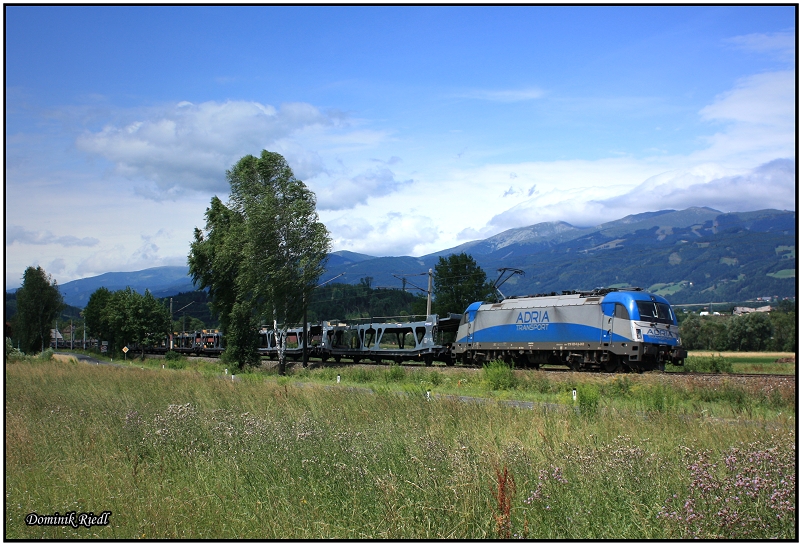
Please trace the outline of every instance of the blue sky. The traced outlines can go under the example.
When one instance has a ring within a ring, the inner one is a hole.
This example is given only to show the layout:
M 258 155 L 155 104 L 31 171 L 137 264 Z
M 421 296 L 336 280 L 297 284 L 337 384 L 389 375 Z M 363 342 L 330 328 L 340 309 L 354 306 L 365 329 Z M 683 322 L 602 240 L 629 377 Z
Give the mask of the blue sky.
M 106 272 L 184 264 L 194 228 L 204 226 L 204 213 L 212 195 L 227 199 L 226 170 L 242 156 L 266 149 L 284 154 L 297 175 L 317 194 L 319 214 L 334 238 L 334 248 L 376 255 L 421 255 L 545 220 L 591 225 L 646 211 L 704 205 L 728 211 L 795 208 L 795 9 L 778 6 L 347 7 L 5 6 L 6 42 L 6 287 L 18 286 L 26 266 L 41 265 L 61 283 Z

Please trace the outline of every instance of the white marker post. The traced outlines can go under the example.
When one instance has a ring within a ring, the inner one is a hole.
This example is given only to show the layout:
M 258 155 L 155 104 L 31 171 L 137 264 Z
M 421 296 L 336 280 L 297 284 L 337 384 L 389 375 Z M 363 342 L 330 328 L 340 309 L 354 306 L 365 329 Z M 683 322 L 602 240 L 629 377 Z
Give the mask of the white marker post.
M 577 396 L 577 391 L 574 387 L 572 391 L 573 402 L 576 402 Z

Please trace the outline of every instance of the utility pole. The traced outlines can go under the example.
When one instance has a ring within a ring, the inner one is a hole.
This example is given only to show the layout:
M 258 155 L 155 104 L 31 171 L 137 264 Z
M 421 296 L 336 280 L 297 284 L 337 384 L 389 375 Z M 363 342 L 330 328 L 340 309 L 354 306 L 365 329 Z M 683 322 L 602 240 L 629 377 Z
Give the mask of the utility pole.
M 391 274 L 395 277 L 402 280 L 403 284 L 403 290 L 405 293 L 406 287 L 406 283 L 410 284 L 414 288 L 427 293 L 427 298 L 426 317 L 431 315 L 432 293 L 432 284 L 433 270 L 429 268 L 427 273 L 428 277 L 428 283 L 427 290 L 418 286 L 411 282 L 406 280 L 405 276 L 400 276 L 396 274 Z M 413 276 L 421 276 L 426 274 L 422 273 L 420 274 L 407 274 Z
M 170 297 L 170 322 L 169 345 L 169 349 L 172 350 L 173 348 L 173 313 L 173 299 L 174 298 Z
M 307 307 L 308 303 L 305 292 L 303 295 L 303 334 L 302 341 L 303 339 L 302 352 L 302 365 L 304 369 L 308 366 L 308 334 L 307 311 Z
M 426 317 L 431 315 L 432 290 L 432 279 L 433 271 L 429 267 L 428 276 L 427 302 L 427 312 Z

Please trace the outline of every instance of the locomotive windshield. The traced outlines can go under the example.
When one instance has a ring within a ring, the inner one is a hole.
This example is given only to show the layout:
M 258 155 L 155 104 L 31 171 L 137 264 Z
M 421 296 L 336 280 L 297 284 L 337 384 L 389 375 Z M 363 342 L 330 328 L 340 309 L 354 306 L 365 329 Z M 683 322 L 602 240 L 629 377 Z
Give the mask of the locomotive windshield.
M 674 319 L 672 311 L 669 305 L 661 302 L 645 301 L 636 301 L 637 307 L 642 321 L 646 321 L 659 323 L 670 324 L 674 324 Z

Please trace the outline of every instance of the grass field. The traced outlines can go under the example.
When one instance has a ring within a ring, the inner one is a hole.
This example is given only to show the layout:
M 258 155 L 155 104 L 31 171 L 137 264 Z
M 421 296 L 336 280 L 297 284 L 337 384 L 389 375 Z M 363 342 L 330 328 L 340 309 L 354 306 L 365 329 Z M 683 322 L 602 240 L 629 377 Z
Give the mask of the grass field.
M 449 539 L 502 538 L 571 539 L 766 538 L 796 539 L 796 469 L 794 384 L 765 393 L 735 386 L 705 387 L 701 380 L 678 386 L 664 376 L 576 377 L 514 372 L 497 364 L 475 372 L 390 367 L 305 370 L 284 378 L 264 373 L 244 374 L 234 381 L 190 368 L 178 370 L 81 364 L 67 361 L 27 359 L 6 364 L 6 489 L 5 537 L 11 539 L 55 538 L 148 539 L 328 538 Z M 107 527 L 25 526 L 28 513 L 50 514 L 111 511 Z M 543 401 L 532 409 L 509 406 L 492 399 L 533 396 L 538 390 Z M 441 396 L 449 390 L 471 392 L 488 400 L 477 404 Z
M 797 364 L 794 353 L 784 352 L 729 352 L 691 351 L 684 366 L 687 370 L 693 368 L 695 362 L 706 362 L 717 360 L 724 362 L 724 371 L 736 374 L 779 374 L 796 375 Z

